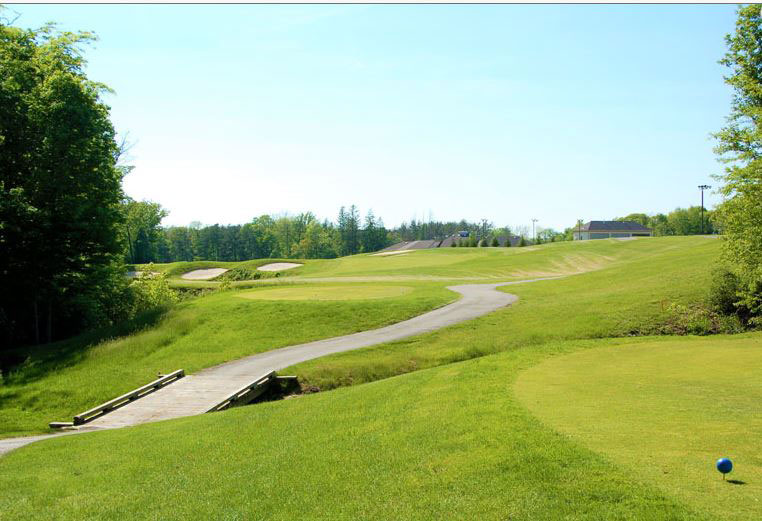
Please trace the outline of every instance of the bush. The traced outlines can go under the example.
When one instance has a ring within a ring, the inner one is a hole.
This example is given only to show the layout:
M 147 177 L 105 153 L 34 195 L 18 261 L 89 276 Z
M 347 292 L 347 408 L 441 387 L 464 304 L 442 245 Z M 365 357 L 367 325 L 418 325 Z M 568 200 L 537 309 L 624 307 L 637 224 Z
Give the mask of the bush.
M 505 247 L 511 247 L 511 237 L 509 236 L 507 237 L 506 238 L 506 242 Z
M 697 304 L 688 306 L 675 303 L 671 303 L 666 310 L 668 315 L 666 323 L 661 328 L 659 333 L 673 335 L 704 335 L 724 333 L 737 333 L 743 331 L 743 325 L 737 316 L 731 315 L 723 315 L 705 306 Z
M 737 310 L 735 303 L 739 301 L 740 279 L 733 273 L 725 268 L 718 268 L 712 274 L 712 281 L 710 286 L 708 299 L 710 307 L 717 312 L 727 315 L 736 314 Z
M 169 306 L 177 302 L 179 299 L 178 293 L 169 287 L 169 283 L 165 274 L 155 274 L 153 271 L 153 265 L 149 264 L 145 271 L 136 279 L 129 286 L 132 292 L 133 298 L 133 305 L 132 316 L 133 316 L 152 309 Z
M 493 238 L 491 242 L 491 246 L 494 247 L 498 247 L 499 245 L 499 241 L 497 237 L 493 237 Z
M 714 311 L 723 315 L 737 317 L 744 326 L 760 326 L 759 316 L 750 309 L 747 304 L 748 300 L 744 299 L 744 290 L 742 281 L 737 275 L 726 268 L 722 267 L 714 270 L 708 296 L 708 303 L 710 308 Z M 758 293 L 762 288 L 757 288 Z
M 485 239 L 481 239 L 479 242 L 479 247 L 485 247 L 489 246 L 488 241 L 486 238 Z
M 452 247 L 456 247 L 457 245 L 455 241 L 453 240 L 451 244 L 449 245 Z
M 520 247 L 524 247 L 528 244 L 527 243 L 526 239 L 522 236 L 520 239 L 518 246 Z
M 234 281 L 257 280 L 264 277 L 263 272 L 262 272 L 244 267 L 236 267 L 214 278 L 213 280 L 222 282 L 229 281 Z

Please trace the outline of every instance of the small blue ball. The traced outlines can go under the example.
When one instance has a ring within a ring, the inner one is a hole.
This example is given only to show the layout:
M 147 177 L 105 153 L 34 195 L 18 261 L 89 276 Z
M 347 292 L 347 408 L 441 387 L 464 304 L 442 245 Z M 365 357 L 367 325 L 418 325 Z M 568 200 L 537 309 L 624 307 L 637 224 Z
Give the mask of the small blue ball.
M 733 465 L 732 461 L 727 458 L 719 458 L 716 463 L 716 467 L 720 473 L 726 474 L 732 471 Z

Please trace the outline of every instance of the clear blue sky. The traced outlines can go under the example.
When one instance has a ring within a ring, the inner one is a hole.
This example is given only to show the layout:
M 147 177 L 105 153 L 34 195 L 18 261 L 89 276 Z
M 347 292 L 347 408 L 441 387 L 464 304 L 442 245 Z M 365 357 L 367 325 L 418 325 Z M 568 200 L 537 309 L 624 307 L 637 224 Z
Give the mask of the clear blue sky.
M 88 76 L 111 86 L 117 93 L 107 97 L 117 131 L 130 134 L 133 171 L 124 182 L 128 196 L 157 201 L 171 212 L 163 224 L 243 223 L 258 215 L 311 210 L 320 217 L 334 219 L 341 205 L 356 204 L 363 213 L 370 208 L 390 226 L 411 218 L 491 220 L 497 225 L 528 225 L 534 216 L 540 226 L 564 229 L 578 219 L 606 219 L 636 211 L 657 212 L 699 203 L 698 184 L 717 184 L 709 177 L 723 170 L 713 156 L 710 133 L 720 129 L 729 110 L 731 91 L 723 82 L 724 69 L 716 62 L 724 54 L 724 35 L 734 29 L 735 5 L 10 5 L 20 16 L 15 25 L 31 27 L 52 19 L 68 30 L 93 30 L 101 39 L 88 53 Z M 709 208 L 720 199 L 710 195 Z

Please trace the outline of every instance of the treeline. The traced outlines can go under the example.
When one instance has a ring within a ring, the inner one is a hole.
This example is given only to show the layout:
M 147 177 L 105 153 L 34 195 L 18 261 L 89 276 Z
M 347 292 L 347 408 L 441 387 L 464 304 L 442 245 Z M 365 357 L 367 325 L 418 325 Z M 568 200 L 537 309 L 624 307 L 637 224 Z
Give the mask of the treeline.
M 320 220 L 311 212 L 275 217 L 263 215 L 241 225 L 202 225 L 196 222 L 186 226 L 161 227 L 160 222 L 168 213 L 157 203 L 127 199 L 124 203 L 124 259 L 129 264 L 159 263 L 200 260 L 225 261 L 240 261 L 263 258 L 299 258 L 303 259 L 328 258 L 377 251 L 395 243 L 405 241 L 443 239 L 465 231 L 478 244 L 491 245 L 498 237 L 521 236 L 526 243 L 533 242 L 526 227 L 517 226 L 515 233 L 508 227 L 496 227 L 486 219 L 479 222 L 459 221 L 418 221 L 414 219 L 389 230 L 370 210 L 361 220 L 357 206 L 341 207 L 335 222 Z M 539 229 L 535 230 L 537 242 L 564 240 L 564 235 L 551 229 Z
M 565 240 L 565 235 L 550 228 L 537 227 L 533 238 L 528 226 L 497 227 L 490 221 L 483 219 L 478 222 L 471 222 L 466 220 L 454 221 L 419 221 L 414 219 L 409 222 L 404 222 L 398 227 L 391 230 L 390 235 L 394 243 L 404 241 L 444 239 L 456 235 L 461 232 L 468 232 L 468 236 L 474 238 L 477 244 L 484 243 L 491 245 L 496 237 L 521 237 L 527 242 L 535 240 L 539 242 L 547 242 Z
M 711 234 L 719 232 L 715 219 L 715 212 L 703 208 L 703 227 L 702 223 L 702 206 L 692 206 L 687 208 L 677 208 L 668 214 L 658 213 L 650 216 L 644 213 L 632 213 L 623 217 L 613 219 L 619 221 L 634 221 L 652 229 L 655 236 Z
M 360 253 L 377 251 L 389 245 L 392 239 L 382 220 L 377 218 L 370 210 L 361 220 L 358 209 L 354 205 L 340 209 L 336 223 L 326 220 L 320 221 L 310 211 L 296 215 L 275 217 L 264 215 L 242 225 L 216 225 L 203 226 L 195 222 L 188 226 L 159 227 L 159 223 L 166 213 L 158 204 L 146 201 L 126 200 L 125 205 L 125 259 L 127 263 L 167 262 L 201 260 L 226 261 L 239 261 L 263 258 L 332 258 Z
M 486 220 L 482 220 L 479 222 L 470 222 L 465 220 L 455 221 L 435 221 L 431 219 L 427 221 L 420 221 L 413 219 L 409 222 L 404 222 L 399 226 L 391 231 L 391 235 L 393 242 L 442 239 L 452 236 L 462 231 L 467 231 L 472 236 L 480 237 L 480 238 L 502 233 L 508 234 L 511 232 L 507 228 L 503 229 L 496 229 L 492 223 Z

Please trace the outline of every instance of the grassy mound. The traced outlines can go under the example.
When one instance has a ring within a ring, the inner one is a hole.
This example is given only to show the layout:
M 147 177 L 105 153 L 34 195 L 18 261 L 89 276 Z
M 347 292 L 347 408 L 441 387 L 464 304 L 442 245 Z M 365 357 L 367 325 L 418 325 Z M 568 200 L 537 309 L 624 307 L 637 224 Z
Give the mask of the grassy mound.
M 712 266 L 718 254 L 718 241 L 710 239 L 676 239 L 645 241 L 611 241 L 614 247 L 640 245 L 626 260 L 613 262 L 605 268 L 560 279 L 507 286 L 500 289 L 520 296 L 518 304 L 471 321 L 427 334 L 361 350 L 337 354 L 309 361 L 287 369 L 289 373 L 298 375 L 303 380 L 322 389 L 371 381 L 424 368 L 446 364 L 526 346 L 538 346 L 551 341 L 630 336 L 659 332 L 659 325 L 671 319 L 668 308 L 671 302 L 685 303 L 696 302 L 704 297 Z
M 594 241 L 500 250 L 496 248 L 427 250 L 396 257 L 355 256 L 343 259 L 308 262 L 292 280 L 312 285 L 261 290 L 257 292 L 337 287 L 336 281 L 372 280 L 367 289 L 395 279 L 415 289 L 410 293 L 385 299 L 338 301 L 245 300 L 228 291 L 181 304 L 154 329 L 85 351 L 81 358 L 8 382 L 0 388 L 0 426 L 14 420 L 28 430 L 74 399 L 83 401 L 90 376 L 102 370 L 111 383 L 95 383 L 101 394 L 126 373 L 163 360 L 170 366 L 156 369 L 197 368 L 218 360 L 305 340 L 341 329 L 366 329 L 422 312 L 453 297 L 444 287 L 457 281 L 490 281 L 565 274 L 566 278 L 505 287 L 522 298 L 518 304 L 469 322 L 406 340 L 314 360 L 289 369 L 306 382 L 325 388 L 368 382 L 372 383 L 229 411 L 118 430 L 58 438 L 27 446 L 0 459 L 0 512 L 12 519 L 102 518 L 139 519 L 158 517 L 198 519 L 643 519 L 664 520 L 738 518 L 686 489 L 697 485 L 678 474 L 674 480 L 652 476 L 653 462 L 636 457 L 637 444 L 618 461 L 615 448 L 602 448 L 577 435 L 559 434 L 553 421 L 525 408 L 532 398 L 516 385 L 517 376 L 579 350 L 581 358 L 606 346 L 625 346 L 634 352 L 656 340 L 626 338 L 655 331 L 669 316 L 670 302 L 688 304 L 702 299 L 720 241 L 696 237 L 617 241 Z M 649 381 L 678 396 L 687 390 L 671 381 L 692 377 L 691 366 L 676 358 L 660 362 L 654 357 L 644 371 L 626 374 L 626 364 L 609 363 L 611 373 L 622 375 L 605 389 L 621 384 L 632 401 L 638 397 L 640 379 L 667 366 L 664 378 Z M 715 498 L 721 505 L 731 497 L 745 518 L 758 518 L 756 466 L 743 464 L 736 476 L 749 482 Z M 760 401 L 752 380 L 727 387 L 727 404 L 758 438 L 759 429 L 747 406 Z M 661 337 L 662 353 L 678 350 L 706 352 L 700 339 Z M 168 326 L 186 313 L 191 327 L 177 338 Z M 697 404 L 709 397 L 709 380 L 696 381 Z M 755 350 L 743 348 L 745 367 L 759 367 Z M 713 450 L 706 469 L 711 481 L 722 483 L 710 464 L 718 455 Z M 723 454 L 751 461 L 750 440 L 741 452 Z M 54 391 L 55 407 L 46 409 L 49 388 Z M 668 435 L 655 426 L 652 441 Z M 737 337 L 758 344 L 759 334 Z M 709 341 L 723 342 L 730 337 L 712 337 Z
M 762 418 L 759 413 L 762 400 L 762 337 L 757 334 L 726 337 L 669 339 L 594 349 L 551 358 L 520 375 L 516 387 L 517 395 L 530 410 L 546 423 L 633 472 L 645 481 L 655 483 L 670 494 L 722 519 L 742 520 L 762 518 L 762 459 L 759 454 L 759 441 L 762 436 Z M 735 461 L 734 484 L 724 483 L 713 463 L 725 455 Z
M 183 302 L 167 314 L 155 325 L 130 336 L 94 343 L 86 336 L 55 345 L 41 346 L 28 353 L 29 361 L 11 374 L 4 376 L 0 386 L 0 437 L 46 431 L 48 421 L 69 420 L 73 415 L 153 380 L 158 372 L 166 373 L 181 368 L 191 373 L 207 367 L 249 355 L 285 346 L 376 328 L 409 318 L 454 300 L 458 295 L 439 287 L 418 285 L 408 294 L 381 300 L 300 302 L 236 299 L 236 291 L 217 293 Z
M 636 480 L 601 457 L 544 427 L 512 397 L 511 382 L 518 371 L 554 349 L 541 352 L 532 348 L 420 372 L 366 385 L 218 413 L 119 430 L 53 439 L 20 449 L 0 459 L 0 510 L 11 519 L 138 519 L 171 517 L 177 519 L 446 520 L 629 519 L 670 520 L 705 519 L 689 506 L 670 498 L 653 486 Z

